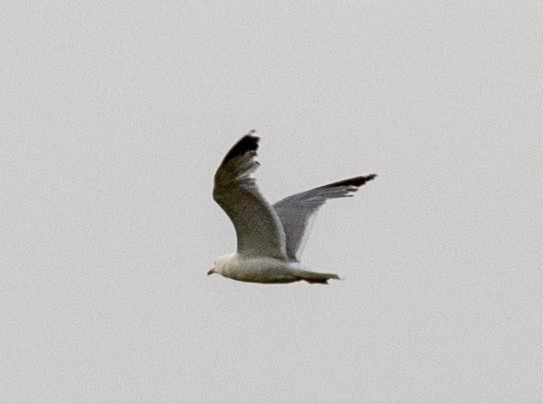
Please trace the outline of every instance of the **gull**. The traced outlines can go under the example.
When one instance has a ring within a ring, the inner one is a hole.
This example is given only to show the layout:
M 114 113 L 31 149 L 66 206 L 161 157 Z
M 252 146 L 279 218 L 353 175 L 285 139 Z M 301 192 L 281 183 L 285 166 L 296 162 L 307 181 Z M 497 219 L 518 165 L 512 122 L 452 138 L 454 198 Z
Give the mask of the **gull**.
M 209 270 L 208 275 L 216 273 L 238 281 L 271 284 L 289 283 L 303 281 L 310 283 L 327 284 L 329 279 L 340 279 L 337 274 L 308 271 L 300 264 L 299 257 L 310 226 L 318 210 L 328 199 L 349 197 L 362 185 L 375 178 L 375 174 L 356 177 L 333 183 L 289 196 L 272 205 L 267 202 L 260 192 L 251 174 L 257 169 L 260 163 L 256 160 L 259 139 L 253 130 L 238 141 L 227 153 L 215 174 L 213 194 L 214 199 L 229 217 L 235 228 L 237 239 L 237 252 L 223 256 L 216 260 L 213 268 Z

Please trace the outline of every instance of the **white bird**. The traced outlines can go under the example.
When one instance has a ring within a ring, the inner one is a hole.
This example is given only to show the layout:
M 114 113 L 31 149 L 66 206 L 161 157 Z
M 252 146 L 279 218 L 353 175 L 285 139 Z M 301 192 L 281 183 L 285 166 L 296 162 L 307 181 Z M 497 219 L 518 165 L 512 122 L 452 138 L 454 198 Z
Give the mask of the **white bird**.
M 272 205 L 267 202 L 259 191 L 254 178 L 250 176 L 258 167 L 260 163 L 255 159 L 259 140 L 254 130 L 242 138 L 229 150 L 215 174 L 213 196 L 215 200 L 230 218 L 235 228 L 237 239 L 237 252 L 220 257 L 207 275 L 217 273 L 234 280 L 259 283 L 288 283 L 302 281 L 325 284 L 330 279 L 339 279 L 337 274 L 312 272 L 303 268 L 298 259 L 302 244 L 317 211 L 328 199 L 351 196 L 362 185 L 375 178 L 375 174 L 357 177 L 329 184 L 290 196 Z

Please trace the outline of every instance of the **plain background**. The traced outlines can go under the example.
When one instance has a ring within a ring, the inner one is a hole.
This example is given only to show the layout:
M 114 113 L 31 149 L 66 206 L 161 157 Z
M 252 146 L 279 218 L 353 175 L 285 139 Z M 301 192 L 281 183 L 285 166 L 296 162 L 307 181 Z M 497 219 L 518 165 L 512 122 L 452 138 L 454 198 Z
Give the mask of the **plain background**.
M 37 2 L 3 1 L 0 12 L 1 54 L 0 243 L 0 403 L 296 402 L 300 403 L 355 402 L 543 402 L 543 211 L 543 62 L 543 7 L 540 1 L 367 1 L 342 2 L 292 1 Z M 252 128 L 262 137 L 257 178 L 262 191 L 272 202 L 294 192 L 357 175 L 376 173 L 380 175 L 352 198 L 329 202 L 319 214 L 302 258 L 309 269 L 338 272 L 345 280 L 324 286 L 302 283 L 276 286 L 247 284 L 205 274 L 217 257 L 236 248 L 233 227 L 211 197 L 214 171 L 231 145 Z

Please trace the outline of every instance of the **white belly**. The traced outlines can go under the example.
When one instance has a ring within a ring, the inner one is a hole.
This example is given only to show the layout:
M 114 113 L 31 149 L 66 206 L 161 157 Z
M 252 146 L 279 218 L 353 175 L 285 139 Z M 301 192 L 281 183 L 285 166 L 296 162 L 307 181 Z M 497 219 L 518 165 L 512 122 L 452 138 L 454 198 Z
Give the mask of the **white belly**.
M 252 257 L 246 258 L 235 255 L 226 267 L 222 274 L 227 277 L 241 281 L 247 282 L 268 283 L 288 283 L 300 280 L 294 273 L 300 266 L 296 263 L 288 262 L 268 257 Z

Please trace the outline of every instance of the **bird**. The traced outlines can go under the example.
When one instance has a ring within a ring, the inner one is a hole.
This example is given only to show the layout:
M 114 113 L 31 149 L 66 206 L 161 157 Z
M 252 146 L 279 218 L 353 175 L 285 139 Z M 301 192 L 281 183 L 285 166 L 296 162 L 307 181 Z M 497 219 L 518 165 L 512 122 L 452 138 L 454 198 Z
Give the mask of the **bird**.
M 214 176 L 213 198 L 229 217 L 234 226 L 237 239 L 237 252 L 219 257 L 207 274 L 218 274 L 237 281 L 268 284 L 282 284 L 305 281 L 311 284 L 327 284 L 330 279 L 340 280 L 338 274 L 309 271 L 301 264 L 299 258 L 304 242 L 315 215 L 321 206 L 329 199 L 349 197 L 361 186 L 375 178 L 376 174 L 355 177 L 332 183 L 289 196 L 271 205 L 263 197 L 252 174 L 261 165 L 256 159 L 260 138 L 253 129 L 228 150 Z

